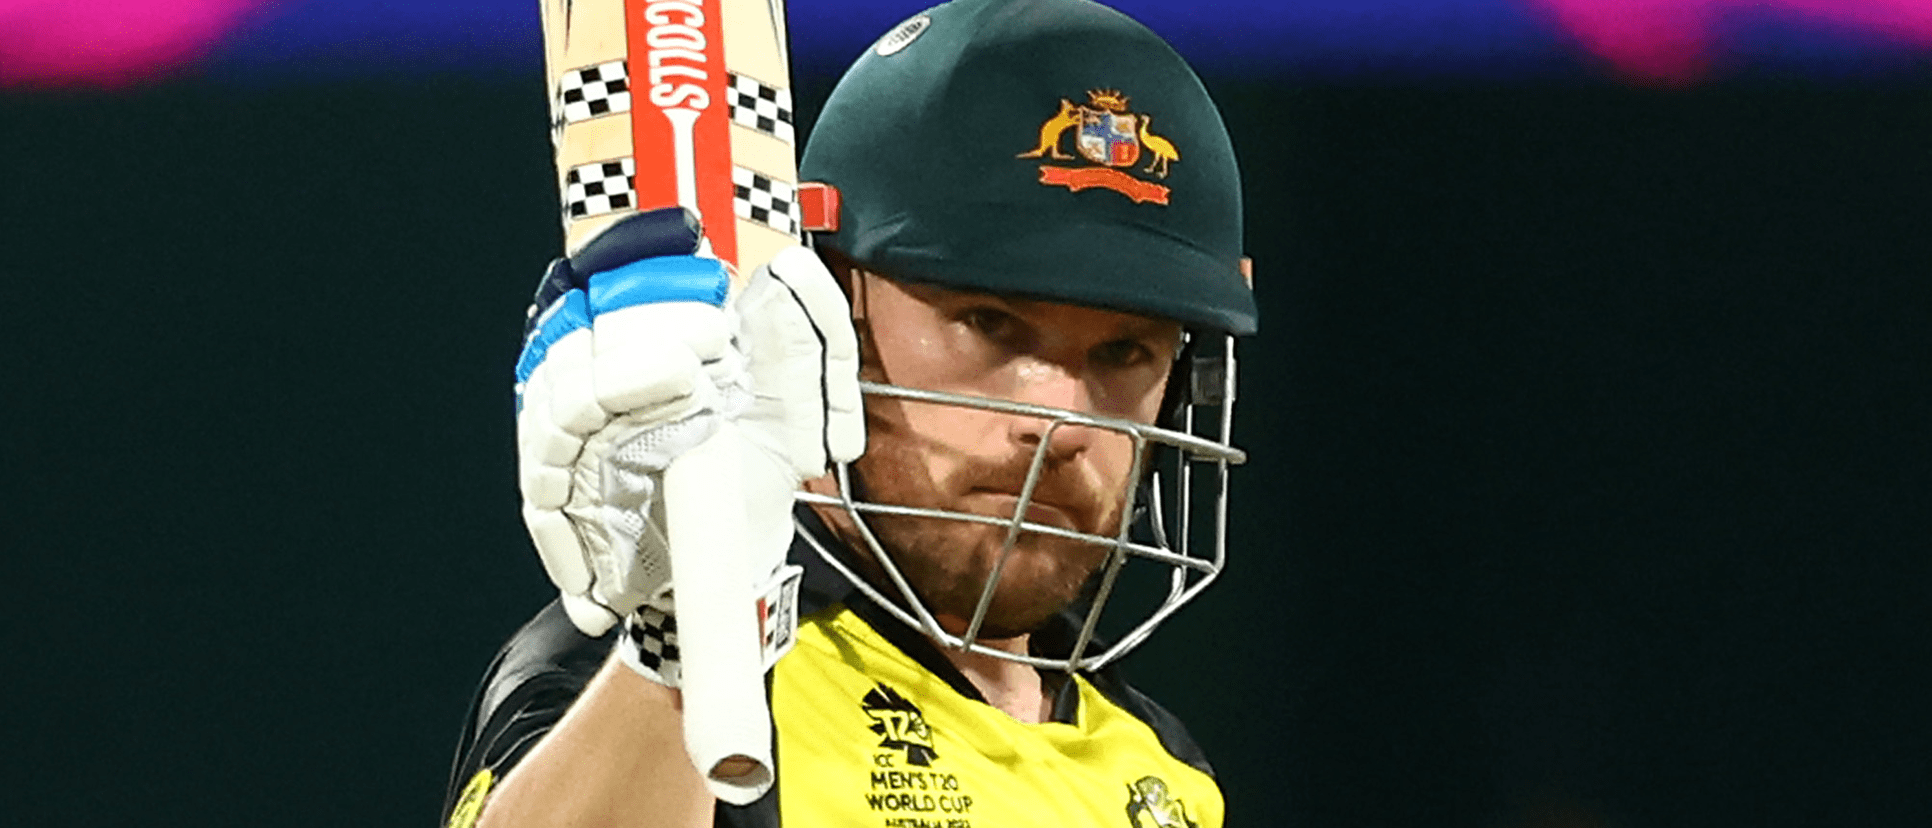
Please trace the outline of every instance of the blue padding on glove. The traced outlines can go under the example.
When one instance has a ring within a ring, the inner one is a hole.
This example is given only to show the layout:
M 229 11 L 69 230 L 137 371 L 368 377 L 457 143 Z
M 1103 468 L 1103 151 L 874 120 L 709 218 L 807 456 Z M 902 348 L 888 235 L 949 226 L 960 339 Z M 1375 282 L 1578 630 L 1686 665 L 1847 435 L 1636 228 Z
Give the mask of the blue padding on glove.
M 663 302 L 703 302 L 722 308 L 729 288 L 729 271 L 720 260 L 687 256 L 668 256 L 633 262 L 606 273 L 597 273 L 590 278 L 589 303 L 591 317 L 626 307 Z
M 516 366 L 516 381 L 520 384 L 526 382 L 533 371 L 544 359 L 550 346 L 573 331 L 589 327 L 591 322 L 587 298 L 583 291 L 571 290 L 539 316 L 533 330 L 527 338 Z
M 694 215 L 681 208 L 667 208 L 629 216 L 606 229 L 574 256 L 553 261 L 540 283 L 534 303 L 544 311 L 526 324 L 524 345 L 516 365 L 517 409 L 522 409 L 522 386 L 546 357 L 550 347 L 571 332 L 590 327 L 595 316 L 630 306 L 666 302 L 702 302 L 722 308 L 729 289 L 729 270 L 721 261 L 693 256 L 702 244 L 701 226 Z

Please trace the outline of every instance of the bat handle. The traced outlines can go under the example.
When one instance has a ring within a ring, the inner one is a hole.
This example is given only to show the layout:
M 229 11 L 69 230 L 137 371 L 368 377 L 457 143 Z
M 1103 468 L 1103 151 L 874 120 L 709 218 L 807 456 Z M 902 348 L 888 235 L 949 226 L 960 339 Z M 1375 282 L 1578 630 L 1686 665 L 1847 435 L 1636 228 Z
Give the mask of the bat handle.
M 773 776 L 773 748 L 754 581 L 750 563 L 765 556 L 752 549 L 743 490 L 745 444 L 735 425 L 727 420 L 711 438 L 677 458 L 664 472 L 664 495 L 681 667 L 685 748 L 715 797 L 733 804 L 748 804 L 769 789 Z

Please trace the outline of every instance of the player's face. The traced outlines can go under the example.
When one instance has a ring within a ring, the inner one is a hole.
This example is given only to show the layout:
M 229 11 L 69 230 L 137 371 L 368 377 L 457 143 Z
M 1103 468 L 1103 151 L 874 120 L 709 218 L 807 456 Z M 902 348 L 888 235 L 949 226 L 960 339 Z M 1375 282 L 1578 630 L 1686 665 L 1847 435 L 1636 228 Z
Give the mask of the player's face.
M 854 287 L 854 305 L 866 347 L 866 379 L 900 386 L 1001 399 L 1149 423 L 1156 417 L 1182 329 L 1175 323 L 1104 310 L 952 290 L 861 275 Z M 1050 430 L 1047 420 L 968 408 L 873 397 L 867 400 L 868 448 L 856 466 L 868 500 L 1010 518 L 1034 456 L 1045 441 L 1047 457 L 1025 520 L 1110 537 L 1117 533 L 1134 468 L 1132 439 L 1117 431 L 1068 426 Z M 965 629 L 1006 538 L 1006 527 L 929 518 L 873 516 L 867 522 L 945 627 L 956 635 Z M 987 638 L 1010 637 L 1033 629 L 1075 598 L 1082 583 L 1107 557 L 1105 548 L 1041 534 L 1023 533 L 1008 559 L 981 634 Z

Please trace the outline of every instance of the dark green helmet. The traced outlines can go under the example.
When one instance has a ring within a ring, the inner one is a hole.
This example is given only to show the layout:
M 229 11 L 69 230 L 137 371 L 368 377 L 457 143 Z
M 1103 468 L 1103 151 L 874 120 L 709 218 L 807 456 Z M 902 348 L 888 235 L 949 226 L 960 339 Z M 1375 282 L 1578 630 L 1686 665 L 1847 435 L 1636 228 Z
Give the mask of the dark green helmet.
M 815 241 L 886 275 L 967 289 L 1029 296 L 1173 319 L 1198 330 L 1248 335 L 1256 328 L 1256 308 L 1242 265 L 1240 180 L 1229 137 L 1213 101 L 1187 64 L 1158 36 L 1118 11 L 1084 0 L 955 0 L 917 15 L 881 39 L 845 74 L 825 106 L 801 160 L 800 180 L 827 183 L 840 193 L 837 231 L 817 233 Z

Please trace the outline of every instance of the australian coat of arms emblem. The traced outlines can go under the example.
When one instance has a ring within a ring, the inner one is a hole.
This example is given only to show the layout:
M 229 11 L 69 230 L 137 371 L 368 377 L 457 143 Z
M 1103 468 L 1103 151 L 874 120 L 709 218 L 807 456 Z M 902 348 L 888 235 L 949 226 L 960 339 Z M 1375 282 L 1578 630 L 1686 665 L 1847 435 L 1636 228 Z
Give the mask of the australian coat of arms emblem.
M 1152 775 L 1143 777 L 1128 785 L 1128 802 L 1126 809 L 1129 822 L 1134 828 L 1199 828 L 1198 823 L 1189 816 L 1185 805 L 1181 800 L 1172 796 L 1165 781 Z
M 1037 146 L 1016 157 L 1060 161 L 1087 161 L 1091 166 L 1041 165 L 1040 184 L 1066 187 L 1074 192 L 1098 186 L 1121 193 L 1138 203 L 1168 204 L 1169 188 L 1143 177 L 1166 179 L 1170 164 L 1180 160 L 1180 151 L 1170 140 L 1150 132 L 1151 115 L 1130 111 L 1130 99 L 1117 90 L 1089 90 L 1087 104 L 1076 104 L 1062 97 L 1058 112 L 1039 127 Z M 1069 133 L 1073 135 L 1071 155 L 1065 150 Z

